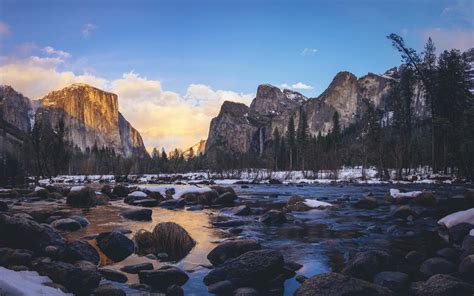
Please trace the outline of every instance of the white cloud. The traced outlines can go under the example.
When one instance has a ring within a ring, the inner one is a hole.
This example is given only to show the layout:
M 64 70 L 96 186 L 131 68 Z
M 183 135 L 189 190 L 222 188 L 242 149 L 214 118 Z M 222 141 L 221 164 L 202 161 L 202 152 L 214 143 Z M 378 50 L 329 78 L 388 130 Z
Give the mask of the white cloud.
M 314 88 L 310 85 L 305 84 L 301 82 L 299 82 L 292 85 L 293 90 L 294 89 L 303 90 L 310 90 Z
M 441 14 L 441 17 L 454 24 L 460 24 L 464 25 L 473 26 L 474 24 L 474 2 L 471 0 L 456 0 L 458 1 L 453 1 L 451 6 L 444 8 Z
M 184 97 L 175 92 L 163 90 L 161 82 L 144 77 L 134 72 L 124 73 L 119 79 L 109 80 L 90 74 L 77 75 L 72 72 L 57 70 L 64 62 L 58 57 L 42 57 L 32 56 L 22 60 L 1 59 L 0 72 L 0 84 L 7 84 L 31 98 L 40 98 L 52 90 L 56 90 L 77 82 L 86 83 L 117 94 L 119 99 L 119 106 L 120 110 L 131 124 L 140 132 L 148 149 L 155 147 L 165 147 L 167 151 L 176 147 L 187 148 L 195 144 L 200 140 L 207 138 L 210 120 L 218 114 L 221 104 L 226 100 L 241 102 L 249 104 L 255 94 L 243 94 L 231 91 L 213 89 L 209 86 L 201 84 L 190 84 Z
M 50 55 L 56 55 L 62 58 L 67 58 L 71 57 L 71 54 L 65 51 L 61 50 L 57 50 L 50 46 L 49 46 L 42 48 L 42 51 Z
M 84 25 L 82 29 L 82 34 L 84 38 L 88 38 L 92 33 L 92 32 L 98 28 L 99 27 L 94 24 L 90 23 L 88 23 Z
M 474 30 L 465 30 L 434 28 L 429 28 L 422 32 L 424 42 L 430 37 L 431 37 L 437 48 L 438 52 L 455 48 L 464 51 L 470 48 L 474 47 Z
M 314 48 L 304 48 L 302 52 L 301 51 L 301 55 L 306 56 L 313 55 L 317 53 L 318 51 L 318 49 Z
M 11 33 L 11 31 L 9 25 L 7 23 L 3 22 L 0 21 L 0 38 L 8 37 Z

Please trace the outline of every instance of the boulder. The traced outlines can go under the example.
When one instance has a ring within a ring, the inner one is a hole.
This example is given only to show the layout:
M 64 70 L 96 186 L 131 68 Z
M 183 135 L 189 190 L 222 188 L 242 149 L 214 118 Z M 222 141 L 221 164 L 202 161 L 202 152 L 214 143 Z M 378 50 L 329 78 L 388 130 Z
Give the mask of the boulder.
M 224 205 L 233 204 L 237 197 L 235 194 L 235 193 L 228 192 L 224 192 L 216 199 L 213 202 L 213 204 L 220 205 Z
M 405 219 L 409 216 L 410 216 L 416 217 L 416 212 L 408 206 L 401 206 L 397 207 L 391 211 L 391 216 L 394 218 L 401 218 Z
M 243 216 L 247 216 L 252 214 L 251 208 L 246 205 L 241 205 L 235 207 L 225 208 L 219 211 L 219 215 L 228 215 Z
M 135 246 L 132 240 L 131 240 L 124 235 L 118 232 L 105 232 L 98 235 L 96 239 L 98 246 L 105 255 L 114 261 L 118 262 L 123 260 L 133 253 Z
M 454 262 L 458 259 L 459 255 L 457 251 L 455 249 L 451 248 L 445 248 L 438 250 L 436 253 L 437 256 L 444 258 L 452 262 Z
M 48 246 L 56 246 L 61 247 L 66 244 L 66 240 L 52 228 L 47 225 L 41 225 L 34 221 L 33 220 L 18 216 L 11 216 L 0 214 L 0 240 L 4 245 L 15 248 L 23 248 L 35 251 L 43 251 Z
M 177 199 L 179 200 L 172 199 L 168 199 L 170 200 L 165 200 L 159 203 L 158 206 L 169 209 L 175 209 L 184 208 L 185 204 L 186 206 L 186 201 L 183 199 Z
M 233 284 L 232 282 L 228 280 L 224 280 L 210 285 L 208 287 L 208 292 L 212 294 L 221 295 L 229 295 L 233 290 Z
M 124 291 L 117 287 L 111 284 L 105 284 L 96 288 L 93 292 L 93 296 L 126 296 L 126 294 Z
M 325 273 L 314 276 L 304 281 L 302 285 L 295 291 L 294 296 L 346 296 L 350 295 L 385 296 L 393 296 L 395 295 L 391 290 L 366 281 L 341 274 L 329 272 L 330 273 Z
M 429 191 L 423 191 L 422 193 L 413 197 L 412 203 L 416 204 L 417 205 L 428 207 L 435 206 L 437 202 L 437 200 L 433 192 Z
M 213 222 L 212 225 L 216 227 L 224 227 L 222 228 L 231 227 L 236 227 L 241 226 L 246 224 L 246 222 L 242 220 L 229 220 L 225 221 Z
M 109 268 L 102 268 L 100 269 L 99 270 L 100 274 L 106 279 L 112 281 L 123 283 L 127 282 L 128 281 L 128 277 L 123 273 Z
M 469 255 L 464 258 L 459 265 L 458 270 L 460 277 L 474 285 L 474 255 Z
M 357 201 L 354 205 L 355 208 L 362 209 L 373 209 L 378 207 L 379 206 L 377 200 L 373 197 L 372 197 L 366 196 L 368 197 L 364 197 Z
M 164 266 L 160 268 L 155 270 L 146 270 L 138 272 L 140 283 L 149 285 L 156 289 L 164 290 L 173 285 L 181 286 L 187 282 L 189 278 L 187 274 L 179 268 L 172 266 Z
M 131 202 L 131 205 L 137 206 L 148 207 L 154 207 L 158 206 L 160 202 L 159 201 L 155 199 L 145 198 L 146 199 L 135 200 Z
M 420 272 L 423 277 L 428 278 L 436 274 L 452 274 L 456 272 L 456 266 L 451 262 L 443 258 L 439 257 L 434 257 L 424 261 L 420 267 Z
M 462 256 L 465 257 L 465 256 L 474 254 L 474 236 L 469 234 L 465 236 L 462 243 L 461 248 L 463 252 Z M 474 232 L 472 233 L 473 235 L 474 233 Z
M 387 288 L 393 291 L 397 292 L 401 292 L 405 291 L 408 287 L 409 283 L 409 278 L 407 274 L 400 272 L 394 272 L 389 271 L 385 272 L 381 272 L 375 275 L 373 281 L 376 284 Z
M 361 252 L 357 253 L 342 271 L 343 274 L 362 279 L 366 280 L 371 281 L 374 275 L 379 272 L 386 268 L 389 268 L 391 264 L 391 256 L 387 252 L 378 250 L 371 250 L 373 251 Z
M 63 259 L 70 262 L 74 262 L 79 260 L 83 260 L 91 262 L 97 266 L 99 264 L 100 258 L 98 253 L 96 249 L 90 244 L 86 241 L 82 240 L 78 240 L 76 241 L 72 241 L 67 244 L 63 254 Z
M 34 255 L 32 251 L 24 249 L 23 249 L 0 248 L 0 266 L 10 267 L 11 266 L 20 266 L 29 265 Z
M 51 225 L 54 228 L 59 230 L 68 231 L 75 231 L 80 229 L 81 228 L 81 224 L 75 220 L 73 219 L 68 218 L 64 218 L 62 219 L 58 219 L 52 222 Z
M 89 261 L 81 260 L 80 260 L 73 263 L 74 265 L 75 266 L 81 269 L 81 270 L 95 272 L 97 271 L 97 265 Z
M 424 254 L 417 251 L 411 251 L 406 254 L 405 259 L 409 264 L 417 265 L 422 263 L 426 258 Z
M 81 227 L 85 227 L 89 225 L 90 223 L 88 219 L 83 216 L 77 215 L 72 215 L 74 216 L 70 216 L 69 218 L 74 220 L 78 222 L 81 226 Z
M 282 254 L 278 251 L 266 249 L 262 250 L 250 251 L 243 254 L 236 258 L 230 259 L 212 270 L 204 277 L 204 282 L 207 286 L 221 281 L 230 280 L 236 287 L 248 286 L 258 286 L 264 284 L 273 279 L 282 273 L 284 262 Z
M 92 207 L 96 205 L 96 196 L 95 192 L 92 188 L 88 187 L 85 187 L 78 191 L 72 191 L 67 195 L 67 199 L 66 202 L 69 206 L 74 207 Z
M 461 243 L 465 236 L 469 234 L 472 229 L 474 229 L 474 224 L 466 223 L 459 223 L 449 228 L 448 231 L 449 237 L 449 241 L 453 243 Z
M 222 244 L 216 247 L 208 254 L 207 258 L 213 265 L 217 266 L 223 263 L 228 259 L 235 258 L 247 252 L 261 249 L 261 245 L 257 240 L 253 239 L 243 239 L 241 240 L 229 241 Z
M 48 262 L 47 260 L 43 260 L 34 266 L 34 268 L 40 275 L 47 276 L 53 281 L 64 286 L 72 293 L 80 295 L 88 295 L 99 285 L 101 278 L 100 274 L 96 272 L 83 270 L 69 263 L 54 261 Z
M 152 219 L 152 210 L 148 209 L 129 209 L 122 212 L 121 211 L 121 216 L 127 219 L 139 221 L 151 221 Z
M 474 286 L 464 282 L 452 276 L 444 274 L 437 274 L 430 277 L 426 282 L 417 284 L 413 288 L 412 294 L 416 296 L 445 296 L 449 295 L 464 296 L 472 296 L 474 292 Z
M 129 188 L 121 184 L 119 184 L 115 186 L 112 191 L 112 194 L 118 197 L 124 197 L 128 196 L 129 192 L 130 192 Z
M 283 212 L 275 210 L 269 210 L 261 216 L 260 221 L 261 222 L 265 224 L 269 224 L 273 225 L 278 224 L 282 224 L 286 222 L 287 220 L 286 216 Z
M 182 287 L 178 285 L 170 285 L 166 290 L 166 296 L 184 296 L 184 291 Z
M 136 274 L 140 271 L 145 270 L 153 270 L 153 264 L 148 262 L 144 263 L 136 264 L 132 265 L 128 265 L 121 268 L 121 272 L 122 271 L 127 273 Z
M 295 205 L 302 202 L 305 202 L 305 199 L 297 195 L 292 195 L 294 196 L 291 196 L 288 200 L 286 205 L 287 207 L 290 206 Z
M 259 294 L 257 290 L 251 287 L 243 287 L 237 289 L 232 292 L 232 296 L 258 296 Z

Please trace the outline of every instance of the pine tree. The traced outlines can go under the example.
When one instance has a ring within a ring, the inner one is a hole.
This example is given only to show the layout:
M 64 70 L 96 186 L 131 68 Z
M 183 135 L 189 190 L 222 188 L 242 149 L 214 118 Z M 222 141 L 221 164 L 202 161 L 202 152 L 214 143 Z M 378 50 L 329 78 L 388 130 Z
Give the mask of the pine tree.
M 275 128 L 274 132 L 273 130 L 273 135 L 272 139 L 273 143 L 273 150 L 274 168 L 277 172 L 278 170 L 278 166 L 279 162 L 278 161 L 280 152 L 281 142 L 280 134 L 279 133 L 278 128 Z
M 434 89 L 436 78 L 436 71 L 437 73 L 436 64 L 436 48 L 430 36 L 424 48 L 423 69 L 423 73 L 425 73 L 425 78 L 429 85 Z M 425 86 L 425 96 L 430 113 L 431 123 L 431 163 L 433 172 L 437 172 L 436 157 L 436 141 L 434 120 L 435 116 L 435 92 L 433 91 L 430 92 Z
M 293 169 L 293 157 L 295 152 L 296 146 L 296 140 L 295 138 L 296 134 L 294 120 L 293 116 L 290 116 L 290 117 L 287 129 L 286 136 L 287 143 L 289 155 L 289 168 L 291 172 Z
M 296 139 L 297 149 L 297 154 L 301 161 L 301 168 L 304 172 L 305 162 L 305 155 L 308 142 L 309 134 L 309 130 L 306 113 L 305 113 L 303 109 L 301 107 L 300 112 L 300 119 L 298 123 L 297 135 Z

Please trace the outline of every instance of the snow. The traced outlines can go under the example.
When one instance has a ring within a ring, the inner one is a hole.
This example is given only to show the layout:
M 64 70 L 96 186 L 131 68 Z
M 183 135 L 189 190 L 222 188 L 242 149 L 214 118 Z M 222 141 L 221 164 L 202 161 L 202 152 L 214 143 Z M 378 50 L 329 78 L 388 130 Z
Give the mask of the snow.
M 175 194 L 173 194 L 173 199 L 178 199 L 185 194 L 190 193 L 202 193 L 212 191 L 212 189 L 208 187 L 201 187 L 186 185 L 141 185 L 137 187 L 142 190 L 147 190 L 153 192 L 158 192 L 163 195 L 165 195 L 167 190 L 171 189 L 175 189 Z
M 44 190 L 45 188 L 44 187 L 36 186 L 34 190 L 36 192 L 41 191 L 39 190 Z
M 469 236 L 473 236 L 474 238 L 474 229 L 471 229 L 469 233 Z
M 325 207 L 331 207 L 332 205 L 332 204 L 325 202 L 319 201 L 315 199 L 305 199 L 304 203 L 308 206 L 312 208 Z
M 406 197 L 413 198 L 421 194 L 423 192 L 421 191 L 401 192 L 397 189 L 390 189 L 390 195 L 394 198 Z
M 70 191 L 72 192 L 76 192 L 80 191 L 84 188 L 86 187 L 84 186 L 74 186 L 72 187 L 71 187 Z
M 141 191 L 135 191 L 131 193 L 130 192 L 129 196 L 138 197 L 147 197 L 147 194 Z
M 59 289 L 57 289 L 42 285 L 45 283 L 52 283 L 48 276 L 40 276 L 37 272 L 31 271 L 20 271 L 18 272 L 4 268 L 5 267 L 0 267 L 0 295 L 48 295 L 46 296 L 73 295 L 71 294 L 67 294 L 63 292 Z
M 446 216 L 438 221 L 438 224 L 443 225 L 449 229 L 450 228 L 456 225 L 463 223 L 468 223 L 474 225 L 474 208 L 470 208 L 472 209 L 456 212 L 451 214 L 447 216 Z M 471 234 L 472 230 L 471 229 L 470 235 L 473 235 Z

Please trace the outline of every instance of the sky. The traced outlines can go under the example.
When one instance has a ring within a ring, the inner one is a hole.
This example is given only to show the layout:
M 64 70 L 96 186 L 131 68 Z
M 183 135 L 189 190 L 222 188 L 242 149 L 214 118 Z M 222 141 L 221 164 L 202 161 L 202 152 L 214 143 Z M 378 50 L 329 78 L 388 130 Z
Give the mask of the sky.
M 100 0 L 90 1 L 0 0 L 0 84 L 8 84 L 32 99 L 39 99 L 50 91 L 64 87 L 75 82 L 87 83 L 117 94 L 119 98 L 119 109 L 141 134 L 147 147 L 186 148 L 207 137 L 210 120 L 217 115 L 223 101 L 228 100 L 249 104 L 254 97 L 259 84 L 268 83 L 298 91 L 309 97 L 316 97 L 324 91 L 338 72 L 349 71 L 360 77 L 370 72 L 381 73 L 400 64 L 400 57 L 385 37 L 392 32 L 401 35 L 409 46 L 421 51 L 427 38 L 432 37 L 439 51 L 455 48 L 463 50 L 474 47 L 474 0 L 390 0 L 264 1 L 254 0 L 186 1 Z

